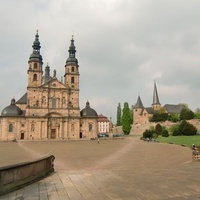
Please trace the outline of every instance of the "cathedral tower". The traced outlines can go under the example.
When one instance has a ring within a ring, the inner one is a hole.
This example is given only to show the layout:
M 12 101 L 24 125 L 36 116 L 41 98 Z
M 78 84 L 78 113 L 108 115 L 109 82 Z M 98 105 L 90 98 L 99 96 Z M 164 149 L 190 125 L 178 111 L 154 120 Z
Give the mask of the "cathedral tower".
M 157 90 L 156 83 L 154 80 L 154 86 L 153 97 L 153 101 L 152 106 L 154 110 L 160 110 L 161 106 L 161 105 L 159 101 L 158 93 Z
M 64 78 L 65 76 L 64 82 L 69 88 L 69 100 L 68 104 L 70 108 L 71 107 L 79 109 L 79 68 L 78 61 L 76 58 L 76 48 L 74 44 L 74 40 L 72 35 L 71 44 L 68 51 L 69 52 L 69 56 L 67 60 L 66 59 L 65 72 Z
M 40 45 L 38 32 L 37 30 L 35 37 L 35 41 L 34 41 L 32 46 L 33 50 L 32 54 L 30 56 L 28 63 L 29 63 L 28 76 L 28 87 L 37 87 L 41 85 L 42 83 L 42 63 L 43 65 L 42 56 L 40 54 L 40 50 L 41 46 Z

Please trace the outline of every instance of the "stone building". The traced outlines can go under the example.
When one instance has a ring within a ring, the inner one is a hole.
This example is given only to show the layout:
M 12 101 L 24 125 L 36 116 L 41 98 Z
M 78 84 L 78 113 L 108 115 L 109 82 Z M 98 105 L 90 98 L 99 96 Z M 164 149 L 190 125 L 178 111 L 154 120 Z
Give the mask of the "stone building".
M 40 45 L 39 36 L 37 30 L 32 47 L 33 51 L 29 58 L 28 63 L 27 77 L 28 81 L 26 92 L 16 103 L 14 97 L 11 101 L 11 104 L 5 108 L 3 110 L 0 117 L 0 140 L 28 140 L 67 139 L 89 138 L 93 138 L 97 136 L 97 131 L 98 127 L 97 120 L 98 115 L 95 110 L 91 108 L 89 102 L 86 103 L 86 107 L 82 110 L 80 110 L 79 103 L 79 68 L 78 61 L 76 57 L 76 50 L 73 37 L 72 37 L 70 46 L 68 51 L 69 55 L 64 66 L 64 77 L 61 81 L 56 78 L 56 70 L 53 71 L 53 76 L 50 75 L 50 68 L 48 64 L 45 68 L 43 76 L 43 59 L 40 53 Z
M 149 119 L 155 112 L 161 110 L 162 108 L 162 112 L 165 112 L 169 114 L 180 114 L 181 110 L 186 107 L 183 105 L 166 104 L 162 107 L 160 103 L 157 88 L 155 81 L 154 83 L 153 98 L 153 102 L 151 107 L 144 107 L 141 99 L 139 95 L 136 103 L 134 107 L 133 114 L 134 114 L 133 119 L 134 124 L 144 124 L 149 123 Z
M 107 134 L 110 132 L 110 127 L 111 129 L 110 124 L 110 122 L 107 117 L 101 114 L 99 115 L 98 116 L 98 133 L 102 133 Z
M 138 96 L 137 101 L 134 107 L 133 112 L 133 122 L 131 132 L 130 134 L 142 134 L 145 130 L 150 128 L 150 126 L 155 126 L 156 124 L 157 123 L 152 123 L 149 121 L 150 117 L 152 117 L 155 112 L 161 110 L 166 113 L 171 114 L 180 114 L 181 110 L 185 107 L 182 105 L 166 104 L 162 107 L 160 103 L 157 88 L 156 84 L 154 81 L 153 97 L 153 101 L 151 107 L 144 107 L 140 96 Z M 165 124 L 168 126 L 172 125 L 171 124 L 171 122 L 166 122 Z M 165 122 L 161 123 L 164 124 L 164 123 Z
M 158 95 L 156 83 L 154 83 L 153 100 L 152 106 L 150 107 L 144 107 L 142 102 L 140 96 L 138 96 L 137 102 L 134 107 L 133 112 L 133 123 L 136 124 L 144 124 L 149 123 L 149 119 L 154 113 L 154 111 L 162 109 L 161 108 L 161 104 L 160 104 Z

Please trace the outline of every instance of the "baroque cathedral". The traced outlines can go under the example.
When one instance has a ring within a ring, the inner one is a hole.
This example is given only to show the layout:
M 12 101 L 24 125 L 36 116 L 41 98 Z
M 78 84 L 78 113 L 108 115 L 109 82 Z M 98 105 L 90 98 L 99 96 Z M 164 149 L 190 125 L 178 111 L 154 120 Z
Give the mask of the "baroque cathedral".
M 0 118 L 0 141 L 15 140 L 40 140 L 63 139 L 93 138 L 97 137 L 97 132 L 98 128 L 97 121 L 98 116 L 95 110 L 90 107 L 90 104 L 87 100 L 85 109 L 80 110 L 79 103 L 79 68 L 78 61 L 76 57 L 76 50 L 73 37 L 72 37 L 68 52 L 69 52 L 69 56 L 66 61 L 64 68 L 64 77 L 61 81 L 56 78 L 56 70 L 53 71 L 53 76 L 50 75 L 50 68 L 47 64 L 43 73 L 43 59 L 40 53 L 40 45 L 39 36 L 37 30 L 32 47 L 33 51 L 29 58 L 28 62 L 27 79 L 28 77 L 27 89 L 26 93 L 17 101 L 13 98 L 9 106 L 8 106 L 2 110 Z

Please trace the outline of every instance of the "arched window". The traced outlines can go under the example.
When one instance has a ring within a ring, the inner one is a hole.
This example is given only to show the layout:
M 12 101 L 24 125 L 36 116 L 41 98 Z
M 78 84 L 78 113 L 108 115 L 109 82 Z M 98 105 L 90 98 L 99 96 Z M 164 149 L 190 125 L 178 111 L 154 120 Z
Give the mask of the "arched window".
M 9 124 L 9 132 L 13 132 L 13 124 Z
M 37 63 L 34 63 L 34 69 L 37 69 Z
M 74 83 L 74 77 L 71 77 L 71 83 Z
M 74 124 L 72 124 L 71 127 L 71 131 L 74 131 Z
M 35 128 L 35 126 L 33 122 L 31 125 L 31 131 L 34 132 Z
M 92 131 L 92 124 L 89 124 L 89 131 Z
M 55 109 L 56 107 L 56 98 L 53 98 L 52 101 L 52 108 Z
M 45 105 L 46 105 L 46 99 L 44 95 L 42 98 L 42 104 Z
M 37 81 L 37 74 L 34 74 L 33 77 L 33 81 Z
M 67 104 L 66 103 L 66 99 L 67 98 L 63 97 L 63 105 Z
M 59 107 L 60 109 L 60 98 L 57 98 L 58 109 Z

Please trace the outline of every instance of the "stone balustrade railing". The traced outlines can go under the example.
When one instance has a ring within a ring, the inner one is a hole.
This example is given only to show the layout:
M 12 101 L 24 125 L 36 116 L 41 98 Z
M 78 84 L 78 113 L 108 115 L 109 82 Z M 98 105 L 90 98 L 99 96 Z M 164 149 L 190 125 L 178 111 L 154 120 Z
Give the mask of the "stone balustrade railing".
M 45 177 L 54 171 L 54 161 L 55 157 L 52 155 L 45 157 L 29 162 L 20 163 L 8 166 L 6 166 L 0 167 L 0 195 L 6 194 L 7 193 L 25 186 L 41 179 Z

